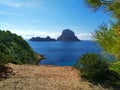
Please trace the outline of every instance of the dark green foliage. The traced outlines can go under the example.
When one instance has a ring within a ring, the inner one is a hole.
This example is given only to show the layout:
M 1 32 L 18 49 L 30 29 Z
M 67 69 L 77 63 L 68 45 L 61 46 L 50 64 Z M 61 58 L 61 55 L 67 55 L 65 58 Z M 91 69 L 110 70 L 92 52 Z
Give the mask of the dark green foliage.
M 93 10 L 97 11 L 99 9 L 103 9 L 103 11 L 111 13 L 113 17 L 120 20 L 120 0 L 85 0 L 85 4 L 90 8 Z
M 90 82 L 104 84 L 106 83 L 113 86 L 116 85 L 116 86 L 120 86 L 120 78 L 119 74 L 109 69 L 110 65 L 110 63 L 106 62 L 106 60 L 100 56 L 96 54 L 92 53 L 86 53 L 88 54 L 84 54 L 74 66 L 76 68 L 79 70 L 80 70 L 81 73 L 83 78 L 89 80 Z
M 102 3 L 100 0 L 85 0 L 85 4 L 86 3 L 88 7 L 93 9 L 93 7 L 95 11 L 99 9 L 101 7 Z
M 83 55 L 80 59 L 76 64 L 75 67 L 77 67 L 78 70 L 79 68 L 82 73 L 82 77 L 83 76 L 88 79 L 90 79 L 90 81 L 95 81 L 96 82 L 100 81 L 101 82 L 104 80 L 106 75 L 105 75 L 108 70 L 108 66 L 110 65 L 103 60 L 102 60 L 101 56 L 100 58 L 97 54 L 91 53 L 90 53 Z
M 110 69 L 116 72 L 120 75 L 120 61 L 116 61 L 116 62 L 111 63 L 111 65 Z
M 98 29 L 93 35 L 93 37 L 98 44 L 103 48 L 103 50 L 109 54 L 113 55 L 113 56 L 118 59 L 114 62 L 111 62 L 111 63 L 110 67 L 108 64 L 107 69 L 107 73 L 105 69 L 101 74 L 103 74 L 102 78 L 104 75 L 105 77 L 105 79 L 103 78 L 103 82 L 105 82 L 112 85 L 113 86 L 118 86 L 120 89 L 120 0 L 85 0 L 85 2 L 90 8 L 94 10 L 103 9 L 103 11 L 108 12 L 112 15 L 114 19 L 112 23 L 108 26 L 107 26 L 104 24 L 99 27 L 99 31 Z M 92 74 L 93 76 L 88 76 L 91 75 L 91 74 L 89 71 L 88 73 L 89 69 L 87 70 L 87 68 L 84 72 L 83 70 L 83 76 L 84 76 L 91 80 L 91 78 L 93 82 L 94 78 L 93 75 L 97 75 L 97 77 L 100 76 L 95 73 L 96 74 Z M 80 64 L 81 66 L 80 60 L 78 63 L 78 66 L 75 66 L 81 69 Z M 96 69 L 100 71 L 103 69 L 101 68 L 97 69 L 95 66 L 94 70 L 96 70 Z M 103 62 L 99 62 L 102 63 L 103 66 L 103 68 L 106 62 L 105 63 Z M 84 58 L 88 59 L 87 56 L 84 56 Z M 86 66 L 86 64 L 83 64 L 81 65 Z M 94 58 L 96 57 L 92 56 L 90 56 Z M 90 60 L 91 62 L 94 60 Z M 99 66 L 100 65 L 96 66 L 99 67 Z M 87 75 L 86 73 L 87 72 Z
M 16 34 L 13 34 L 9 31 L 1 31 L 0 29 L 0 64 L 12 63 L 19 64 L 31 63 L 31 64 L 35 62 L 37 60 L 37 56 L 33 51 L 26 41 L 24 40 L 23 39 L 21 36 L 17 36 Z
M 10 61 L 14 59 L 9 55 L 4 53 L 2 53 L 0 51 L 0 65 L 3 65 L 10 62 Z
M 93 35 L 93 37 L 98 44 L 104 49 L 104 51 L 111 54 L 120 60 L 120 53 L 119 55 L 120 51 L 120 0 L 85 0 L 85 3 L 91 8 L 96 10 L 97 9 L 101 9 L 102 7 L 103 11 L 107 11 L 110 12 L 113 17 L 114 18 L 112 23 L 108 24 L 110 25 L 108 26 L 104 24 L 99 26 L 99 29 L 97 30 L 96 31 Z

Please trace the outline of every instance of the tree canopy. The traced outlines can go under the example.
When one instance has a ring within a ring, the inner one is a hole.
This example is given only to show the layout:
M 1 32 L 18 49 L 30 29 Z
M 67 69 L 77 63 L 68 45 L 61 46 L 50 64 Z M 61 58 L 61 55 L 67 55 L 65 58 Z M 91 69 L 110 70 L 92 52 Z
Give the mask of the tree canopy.
M 120 0 L 85 0 L 86 5 L 90 8 L 96 11 L 96 10 L 101 9 L 102 9 L 106 12 L 108 12 L 112 13 L 112 16 L 118 19 L 120 19 Z
M 99 26 L 98 31 L 97 29 L 93 35 L 93 37 L 104 50 L 105 51 L 108 53 L 112 54 L 114 56 L 119 59 L 120 59 L 120 0 L 85 0 L 85 2 L 87 5 L 88 6 L 92 9 L 94 10 L 103 9 L 103 11 L 111 13 L 112 17 L 113 19 L 114 17 L 114 21 L 111 22 L 109 26 L 107 24 L 103 24 Z

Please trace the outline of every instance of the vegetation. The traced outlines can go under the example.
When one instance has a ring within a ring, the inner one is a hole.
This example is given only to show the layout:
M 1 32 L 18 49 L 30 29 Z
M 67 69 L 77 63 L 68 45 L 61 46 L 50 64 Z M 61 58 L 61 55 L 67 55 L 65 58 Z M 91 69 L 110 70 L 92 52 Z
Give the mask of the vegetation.
M 100 10 L 98 9 L 102 9 L 106 12 L 107 12 L 111 13 L 114 18 L 119 19 L 120 19 L 120 0 L 85 0 L 85 5 L 86 3 L 88 7 L 95 11 Z
M 85 0 L 88 6 L 93 9 L 96 10 L 97 10 L 101 8 L 105 11 L 110 12 L 112 15 L 114 19 L 114 21 L 112 21 L 112 22 L 108 27 L 106 24 L 100 25 L 98 30 L 96 30 L 96 31 L 93 35 L 93 37 L 98 44 L 105 50 L 105 52 L 109 53 L 116 57 L 116 58 L 120 60 L 120 0 Z
M 100 25 L 98 31 L 97 29 L 93 35 L 94 40 L 103 48 L 104 52 L 110 55 L 111 55 L 117 59 L 114 61 L 109 61 L 104 58 L 103 57 L 96 54 L 90 53 L 83 55 L 79 60 L 74 66 L 76 68 L 81 71 L 82 75 L 83 78 L 95 83 L 100 83 L 106 85 L 106 84 L 112 86 L 120 88 L 120 0 L 85 0 L 85 2 L 89 8 L 93 9 L 91 10 L 97 11 L 99 9 L 103 9 L 103 11 L 110 13 L 112 16 L 113 20 L 108 27 L 106 24 L 104 24 Z
M 120 74 L 120 68 L 119 70 L 120 66 L 120 0 L 85 0 L 87 5 L 92 9 L 95 10 L 97 10 L 102 8 L 103 10 L 108 12 L 111 13 L 112 17 L 114 21 L 111 22 L 109 26 L 105 24 L 99 26 L 99 29 L 95 31 L 95 33 L 93 35 L 94 40 L 103 48 L 103 50 L 109 54 L 113 55 L 116 59 L 117 60 L 113 62 L 110 69 L 115 71 Z
M 115 62 L 111 63 L 110 69 L 116 72 L 120 75 L 120 61 Z
M 105 25 L 101 25 L 99 28 L 100 29 L 96 31 L 94 35 L 95 40 L 104 50 L 105 51 L 108 53 L 112 54 L 114 56 L 118 59 L 120 59 L 120 38 L 118 30 L 117 32 L 118 28 L 116 31 L 115 23 L 110 29 Z
M 110 70 L 111 65 L 110 62 L 108 62 L 102 57 L 96 54 L 92 53 L 86 53 L 88 54 L 84 54 L 74 66 L 76 68 L 81 71 L 81 74 L 83 78 L 89 80 L 89 81 L 94 83 L 96 84 L 98 83 L 103 85 L 107 85 L 115 87 L 120 88 L 120 75 L 116 72 L 111 69 Z
M 35 63 L 38 58 L 37 54 L 34 53 L 34 52 L 25 40 L 22 40 L 24 39 L 20 36 L 15 35 L 17 34 L 13 34 L 9 31 L 4 31 L 0 30 L 0 65 L 3 65 L 7 63 L 22 64 L 28 63 L 31 64 Z

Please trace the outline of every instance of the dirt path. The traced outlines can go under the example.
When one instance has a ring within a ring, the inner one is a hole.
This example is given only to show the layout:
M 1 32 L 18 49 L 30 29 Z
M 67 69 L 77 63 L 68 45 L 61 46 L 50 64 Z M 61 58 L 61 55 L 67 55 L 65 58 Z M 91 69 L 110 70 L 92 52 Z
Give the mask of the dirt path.
M 92 85 L 92 84 L 82 80 L 79 75 L 79 72 L 71 67 L 64 67 L 52 66 L 48 66 L 40 65 L 42 66 L 32 65 L 19 65 L 9 64 L 10 67 L 14 70 L 15 74 L 15 75 L 5 80 L 0 81 L 0 90 L 101 90 L 102 88 Z

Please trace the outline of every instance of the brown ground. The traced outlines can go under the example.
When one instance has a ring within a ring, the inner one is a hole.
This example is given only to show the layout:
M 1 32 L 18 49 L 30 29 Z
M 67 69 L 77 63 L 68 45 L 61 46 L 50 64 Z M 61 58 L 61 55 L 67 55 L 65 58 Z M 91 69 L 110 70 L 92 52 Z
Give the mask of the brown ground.
M 71 67 L 66 67 L 52 66 L 48 66 L 40 65 L 42 66 L 34 65 L 19 65 L 9 64 L 9 65 L 13 70 L 15 73 L 15 75 L 11 77 L 4 80 L 0 81 L 0 90 L 106 90 L 99 86 L 95 86 L 90 83 L 86 82 L 88 81 L 83 81 L 80 77 L 79 72 Z

